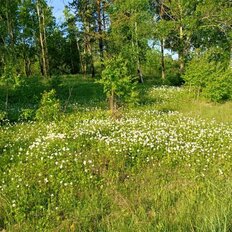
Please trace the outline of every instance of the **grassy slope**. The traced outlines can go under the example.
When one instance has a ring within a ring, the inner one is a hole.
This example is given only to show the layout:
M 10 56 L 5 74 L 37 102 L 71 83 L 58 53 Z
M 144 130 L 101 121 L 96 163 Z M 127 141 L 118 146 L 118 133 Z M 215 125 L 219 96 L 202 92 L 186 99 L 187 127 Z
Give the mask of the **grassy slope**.
M 69 111 L 59 122 L 49 123 L 24 123 L 9 127 L 0 128 L 1 175 L 0 192 L 0 228 L 4 228 L 10 231 L 229 231 L 232 227 L 232 207 L 230 198 L 232 192 L 231 159 L 232 112 L 231 103 L 220 105 L 191 101 L 183 91 L 154 89 L 149 86 L 144 88 L 144 105 L 121 113 L 116 121 L 109 118 L 101 88 L 90 81 L 85 80 L 77 82 L 72 89 L 72 94 L 69 100 Z M 70 87 L 76 81 L 72 79 L 65 79 L 62 88 L 57 89 L 58 96 L 66 104 Z M 179 111 L 184 114 L 168 114 L 170 109 Z M 90 101 L 91 108 L 86 108 Z M 217 122 L 211 122 L 214 117 Z

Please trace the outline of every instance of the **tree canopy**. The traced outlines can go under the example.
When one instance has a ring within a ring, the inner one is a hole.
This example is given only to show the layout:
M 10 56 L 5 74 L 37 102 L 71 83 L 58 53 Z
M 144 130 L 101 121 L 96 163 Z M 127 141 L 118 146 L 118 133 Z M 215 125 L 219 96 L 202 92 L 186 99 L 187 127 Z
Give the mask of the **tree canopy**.
M 52 9 L 46 0 L 26 0 L 22 1 L 16 0 L 2 0 L 0 7 L 0 77 L 27 76 L 42 76 L 47 77 L 59 74 L 81 74 L 95 76 L 100 75 L 104 69 L 104 64 L 107 60 L 119 55 L 125 60 L 129 72 L 132 77 L 137 77 L 140 82 L 144 82 L 144 77 L 160 78 L 164 82 L 175 76 L 178 80 L 171 83 L 182 83 L 181 79 L 185 75 L 186 66 L 191 67 L 187 64 L 196 57 L 204 57 L 210 52 L 208 63 L 212 61 L 222 64 L 225 70 L 232 66 L 232 2 L 225 0 L 115 0 L 70 0 L 64 11 L 64 20 L 63 24 L 57 24 L 56 20 L 52 13 Z M 173 55 L 179 58 L 174 60 Z

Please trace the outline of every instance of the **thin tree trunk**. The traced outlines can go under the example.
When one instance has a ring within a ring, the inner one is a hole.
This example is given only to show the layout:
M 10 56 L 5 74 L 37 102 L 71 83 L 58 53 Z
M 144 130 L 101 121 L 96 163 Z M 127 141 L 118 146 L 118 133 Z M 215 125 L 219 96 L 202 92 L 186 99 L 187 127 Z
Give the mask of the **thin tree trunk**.
M 75 35 L 76 43 L 77 50 L 79 54 L 79 57 L 81 69 L 80 71 L 82 74 L 84 69 L 83 64 L 83 60 L 80 48 L 77 35 Z
M 71 73 L 74 74 L 75 67 L 74 66 L 73 58 L 74 57 L 70 56 L 71 62 Z M 72 54 L 72 41 L 70 40 L 69 46 L 70 54 Z
M 87 36 L 86 39 L 87 44 L 86 44 L 88 56 L 90 64 L 91 74 L 93 79 L 95 77 L 95 73 L 94 60 L 92 51 L 92 47 L 90 35 L 90 25 L 88 25 L 86 29 Z
M 139 46 L 138 41 L 137 26 L 137 22 L 135 22 L 135 35 L 136 51 L 137 67 L 137 71 L 139 78 L 140 83 L 144 83 L 143 76 L 142 72 L 141 67 L 139 56 Z
M 162 79 L 165 80 L 165 66 L 164 51 L 164 46 L 165 40 L 163 39 L 161 39 L 160 43 L 161 41 L 161 63 L 162 75 Z
M 231 45 L 230 54 L 230 67 L 232 70 L 232 47 Z
M 163 38 L 160 40 L 161 44 L 161 64 L 162 76 L 162 80 L 165 80 L 166 73 L 165 72 L 165 62 L 164 51 L 165 39 Z M 164 0 L 162 0 L 160 4 L 161 4 L 160 6 L 160 10 L 159 14 L 161 19 L 163 19 L 163 16 L 165 12 L 163 1 Z
M 91 52 L 91 72 L 92 78 L 95 78 L 95 70 L 93 56 Z
M 9 4 L 9 1 L 6 1 L 6 17 L 7 21 L 6 19 L 7 23 L 6 21 L 7 25 L 7 30 L 10 37 L 10 42 L 12 50 L 13 53 L 14 48 L 13 50 L 15 43 L 14 34 L 13 30 L 12 21 L 11 15 L 9 15 L 10 8 L 8 4 Z
M 8 110 L 8 106 L 9 94 L 9 86 L 7 82 L 6 89 L 6 93 L 5 106 L 5 110 L 7 111 Z
M 37 14 L 38 18 L 39 26 L 39 38 L 41 50 L 41 56 L 42 68 L 43 72 L 42 70 L 42 75 L 46 76 L 48 75 L 47 68 L 46 53 L 45 42 L 44 38 L 45 40 L 43 33 L 44 35 L 44 27 L 43 29 L 44 23 L 42 21 L 41 9 L 40 7 L 39 0 L 37 0 L 36 5 Z
M 179 29 L 180 47 L 181 46 L 179 50 L 179 56 L 180 70 L 181 75 L 184 71 L 184 55 L 183 40 L 183 28 L 181 25 Z
M 111 88 L 111 94 L 109 98 L 109 104 L 111 115 L 115 115 L 114 114 L 116 110 L 115 95 L 113 88 L 112 90 Z
M 178 53 L 179 58 L 180 72 L 180 74 L 183 74 L 184 70 L 185 63 L 184 62 L 184 40 L 183 42 L 184 36 L 183 30 L 182 19 L 183 21 L 182 17 L 183 13 L 182 14 L 182 9 L 180 1 L 178 1 L 178 5 L 180 14 L 180 20 L 179 35 L 180 42 L 179 55 Z
M 104 66 L 104 47 L 102 26 L 102 8 L 101 4 L 102 4 L 101 0 L 97 0 L 97 11 L 98 19 L 97 17 L 98 26 L 99 42 L 99 48 L 101 64 L 101 67 L 103 70 Z
M 84 44 L 84 53 L 83 51 L 84 55 L 83 69 L 83 73 L 86 78 L 87 70 L 87 51 L 86 44 Z M 85 41 L 84 43 L 86 43 Z
M 43 35 L 44 44 L 45 54 L 46 70 L 46 73 L 49 74 L 50 74 L 49 64 L 48 53 L 47 39 L 46 32 L 45 20 L 44 9 L 42 9 L 42 16 L 41 14 L 42 18 L 42 21 Z
M 31 74 L 31 60 L 28 58 L 26 58 L 26 75 L 29 77 Z

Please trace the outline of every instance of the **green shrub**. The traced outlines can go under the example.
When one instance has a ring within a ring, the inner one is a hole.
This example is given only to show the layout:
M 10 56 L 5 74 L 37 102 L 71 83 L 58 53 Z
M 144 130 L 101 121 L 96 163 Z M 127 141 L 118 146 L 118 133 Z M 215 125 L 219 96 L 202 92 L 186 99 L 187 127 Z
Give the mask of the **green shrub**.
M 204 90 L 203 91 L 204 96 L 205 96 L 212 101 L 219 102 L 228 100 L 232 99 L 232 71 L 228 69 L 229 70 L 216 72 L 214 75 L 211 75 L 211 79 L 207 84 Z
M 52 91 L 46 92 L 43 93 L 39 108 L 38 109 L 36 112 L 36 119 L 39 121 L 45 121 L 58 120 L 60 116 L 61 110 L 60 102 L 57 98 L 56 100 L 56 93 L 54 89 Z
M 208 57 L 206 56 L 196 56 L 188 63 L 185 73 L 183 77 L 187 85 L 191 86 L 192 87 L 196 87 L 200 89 L 204 88 L 207 85 L 208 79 L 216 70 L 215 68 L 215 64 L 208 61 Z
M 26 108 L 28 109 L 23 109 L 22 108 L 21 113 L 19 117 L 19 120 L 22 121 L 26 121 L 33 120 L 35 116 L 35 110 L 33 109 Z
M 115 107 L 116 108 L 118 103 L 135 103 L 138 95 L 135 89 L 136 88 L 136 84 L 133 80 L 133 79 L 129 74 L 126 61 L 120 56 L 116 56 L 109 60 L 105 63 L 105 69 L 102 73 L 102 77 L 100 81 L 99 82 L 103 84 L 104 88 L 104 91 L 109 99 L 110 103 L 110 110 L 113 111 Z
M 7 113 L 4 111 L 0 111 L 0 122 L 3 122 L 7 117 Z
M 186 67 L 186 71 L 183 77 L 187 85 L 195 89 L 197 95 L 199 96 L 200 93 L 208 99 L 212 101 L 219 102 L 231 99 L 232 93 L 231 88 L 232 90 L 232 83 L 231 79 L 232 73 L 230 69 L 224 68 L 223 64 L 218 63 L 211 59 L 213 55 L 209 52 L 202 55 L 198 55 L 193 58 Z

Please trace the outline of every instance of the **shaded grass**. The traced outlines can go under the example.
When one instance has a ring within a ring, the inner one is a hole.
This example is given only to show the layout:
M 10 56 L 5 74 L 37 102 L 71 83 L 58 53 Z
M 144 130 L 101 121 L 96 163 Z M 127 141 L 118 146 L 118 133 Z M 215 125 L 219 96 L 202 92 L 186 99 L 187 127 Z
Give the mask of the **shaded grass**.
M 89 77 L 83 77 L 79 75 L 69 75 L 71 76 L 56 77 L 47 80 L 36 78 L 27 78 L 25 82 L 16 88 L 10 88 L 9 93 L 8 118 L 11 121 L 16 121 L 19 119 L 20 115 L 24 109 L 30 109 L 37 110 L 39 102 L 44 91 L 54 88 L 57 93 L 57 98 L 59 98 L 65 110 L 70 113 L 82 107 L 96 107 L 106 109 L 108 104 L 101 84 L 96 83 L 96 80 Z M 193 95 L 189 93 L 187 89 L 181 92 L 173 93 L 168 97 L 170 98 L 164 100 L 162 94 L 158 91 L 154 93 L 153 92 L 154 87 L 153 82 L 143 83 L 138 85 L 139 97 L 139 104 L 145 106 L 154 106 L 159 110 L 165 112 L 175 110 L 179 111 L 189 116 L 200 117 L 208 119 L 214 119 L 220 122 L 232 122 L 232 102 L 218 103 L 210 103 L 203 99 L 195 100 Z M 4 86 L 0 84 L 0 110 L 4 110 L 6 90 Z
M 10 86 L 9 91 L 7 113 L 7 117 L 11 122 L 15 122 L 19 120 L 23 110 L 28 109 L 35 110 L 39 107 L 39 103 L 41 99 L 42 95 L 44 91 L 48 91 L 52 89 L 56 89 L 56 96 L 61 102 L 63 110 L 69 113 L 75 111 L 79 107 L 90 107 L 106 108 L 107 102 L 103 93 L 103 88 L 100 84 L 96 83 L 96 80 L 88 77 L 83 77 L 79 75 L 69 75 L 71 76 L 55 77 L 48 79 L 44 79 L 36 77 L 31 77 L 23 79 L 22 83 L 16 86 Z M 2 85 L 0 85 L 0 111 L 6 111 L 5 105 L 6 93 L 6 88 Z

